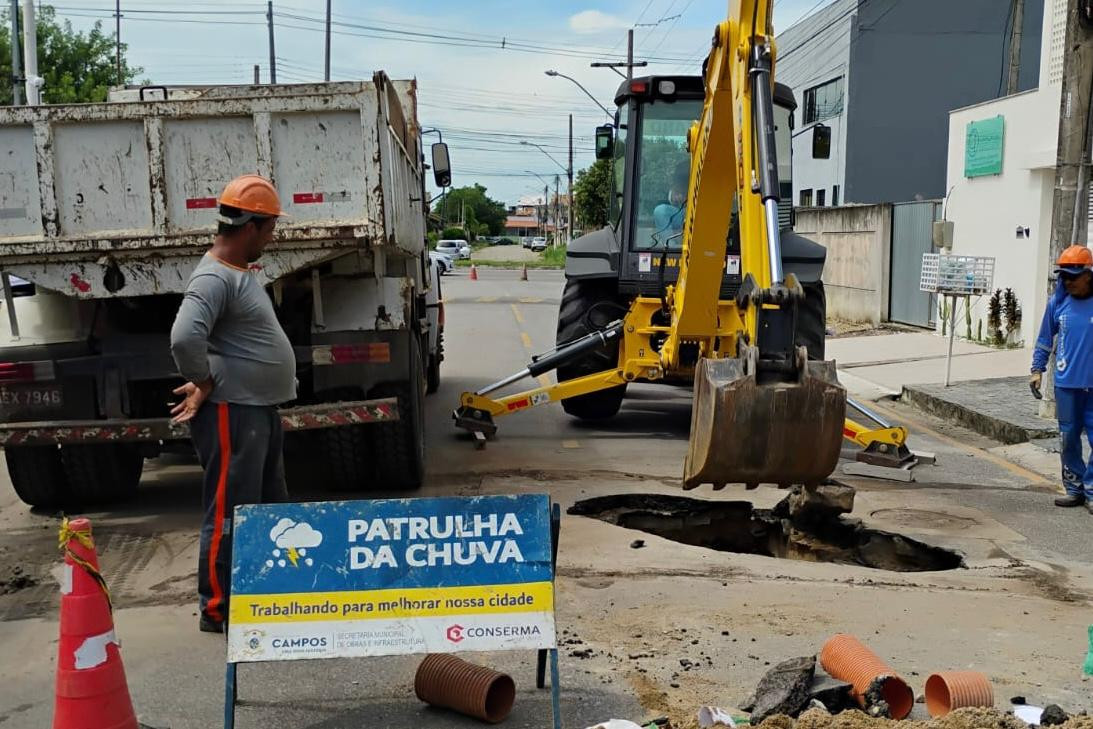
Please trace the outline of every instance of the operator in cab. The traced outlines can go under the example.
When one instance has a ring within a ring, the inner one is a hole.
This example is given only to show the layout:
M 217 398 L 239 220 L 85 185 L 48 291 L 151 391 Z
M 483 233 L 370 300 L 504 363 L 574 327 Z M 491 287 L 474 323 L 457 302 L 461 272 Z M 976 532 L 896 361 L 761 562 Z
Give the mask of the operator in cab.
M 670 182 L 668 196 L 668 201 L 657 205 L 653 211 L 654 228 L 658 237 L 662 236 L 666 233 L 672 235 L 682 231 L 686 207 L 686 202 L 690 171 L 690 161 L 689 157 L 677 163 Z
M 1042 374 L 1045 370 L 1054 344 L 1056 359 L 1054 376 L 1056 405 L 1061 445 L 1062 478 L 1066 495 L 1055 500 L 1055 505 L 1063 508 L 1084 506 L 1093 515 L 1093 462 L 1086 463 L 1083 457 L 1082 439 L 1083 431 L 1093 444 L 1093 269 L 1093 254 L 1087 246 L 1073 245 L 1062 252 L 1057 262 L 1058 287 L 1047 304 L 1034 351 L 1031 369 L 1030 387 L 1037 400 L 1041 397 Z
M 251 268 L 271 242 L 278 217 L 283 215 L 276 189 L 260 175 L 244 175 L 228 183 L 219 199 L 219 229 L 213 243 L 191 275 L 171 332 L 171 348 L 178 370 L 187 382 L 173 392 L 183 398 L 171 411 L 176 423 L 190 423 L 191 436 L 204 472 L 202 494 L 203 516 L 198 564 L 199 630 L 206 632 L 224 632 L 230 582 L 232 513 L 237 504 L 280 502 L 288 499 L 282 453 L 283 431 L 277 406 L 296 399 L 296 368 L 293 348 L 278 320 L 271 300 Z

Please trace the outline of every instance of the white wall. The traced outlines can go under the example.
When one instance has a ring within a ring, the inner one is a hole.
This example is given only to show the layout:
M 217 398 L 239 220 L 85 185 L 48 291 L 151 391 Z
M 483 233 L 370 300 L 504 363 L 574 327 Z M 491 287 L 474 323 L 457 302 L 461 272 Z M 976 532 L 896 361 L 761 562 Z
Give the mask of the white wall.
M 1055 85 L 955 111 L 950 113 L 947 170 L 949 193 L 945 217 L 954 222 L 954 254 L 995 257 L 994 287 L 999 289 L 1012 288 L 1023 310 L 1021 336 L 1027 347 L 1032 345 L 1046 302 L 1046 281 L 1050 272 L 1048 264 L 1051 210 L 1058 121 L 1059 87 Z M 964 176 L 965 139 L 967 123 L 1002 115 L 1005 120 L 1002 175 L 968 178 Z M 972 304 L 973 330 L 978 319 L 983 319 L 984 334 L 987 328 L 987 296 Z M 1031 234 L 1025 238 L 1017 238 L 1017 226 L 1028 227 Z
M 777 35 L 776 41 L 778 54 L 775 75 L 777 81 L 791 87 L 798 105 L 794 120 L 793 159 L 794 205 L 798 204 L 800 189 L 826 189 L 826 206 L 832 205 L 832 186 L 839 185 L 841 205 L 845 198 L 846 120 L 849 84 L 850 30 L 858 0 L 837 0 Z M 811 131 L 803 123 L 804 91 L 841 76 L 843 80 L 844 101 L 842 115 L 822 121 L 832 129 L 831 158 L 826 160 L 814 160 L 811 156 Z

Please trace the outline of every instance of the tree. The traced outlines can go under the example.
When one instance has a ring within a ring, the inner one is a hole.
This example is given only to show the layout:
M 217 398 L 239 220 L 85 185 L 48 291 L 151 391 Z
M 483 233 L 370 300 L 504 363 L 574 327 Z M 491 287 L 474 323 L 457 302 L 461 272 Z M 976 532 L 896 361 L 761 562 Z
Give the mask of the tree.
M 440 211 L 446 223 L 451 224 L 464 218 L 467 230 L 477 233 L 481 230 L 483 225 L 487 226 L 488 234 L 499 235 L 503 233 L 507 214 L 504 203 L 489 198 L 486 194 L 486 187 L 478 184 L 472 186 L 453 189 L 447 192 L 440 206 Z
M 574 185 L 574 203 L 576 216 L 585 231 L 602 227 L 607 223 L 610 196 L 612 188 L 610 160 L 597 160 L 593 165 L 578 172 Z
M 87 33 L 74 31 L 69 21 L 58 22 L 53 6 L 42 6 L 37 18 L 38 72 L 43 79 L 42 103 L 72 103 L 105 101 L 110 86 L 119 84 L 115 59 L 115 46 L 113 36 L 103 33 L 102 22 L 98 20 Z M 6 10 L 0 14 L 0 92 L 0 105 L 10 105 L 12 101 L 12 90 L 8 80 L 12 78 L 10 16 Z M 122 83 L 130 83 L 142 72 L 142 68 L 130 67 L 125 58 L 127 46 L 122 44 Z

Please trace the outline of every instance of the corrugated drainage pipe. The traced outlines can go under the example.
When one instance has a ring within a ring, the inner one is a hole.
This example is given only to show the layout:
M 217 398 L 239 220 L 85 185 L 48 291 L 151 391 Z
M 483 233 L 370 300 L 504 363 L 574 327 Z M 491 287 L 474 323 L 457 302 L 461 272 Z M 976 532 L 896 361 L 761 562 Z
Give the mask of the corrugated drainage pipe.
M 486 667 L 473 664 L 448 654 L 428 654 L 418 668 L 415 679 L 415 693 L 419 699 L 432 705 L 447 708 L 492 723 L 503 721 L 510 714 L 515 698 L 515 686 L 511 677 Z
M 855 637 L 845 634 L 836 634 L 823 645 L 820 657 L 822 667 L 833 677 L 853 684 L 853 695 L 865 709 L 884 701 L 887 705 L 892 719 L 904 719 L 910 712 L 914 703 L 913 690 L 882 660 Z
M 949 671 L 935 673 L 929 676 L 925 685 L 925 698 L 928 711 L 932 717 L 941 717 L 955 709 L 965 707 L 994 707 L 993 687 L 985 674 L 974 671 Z

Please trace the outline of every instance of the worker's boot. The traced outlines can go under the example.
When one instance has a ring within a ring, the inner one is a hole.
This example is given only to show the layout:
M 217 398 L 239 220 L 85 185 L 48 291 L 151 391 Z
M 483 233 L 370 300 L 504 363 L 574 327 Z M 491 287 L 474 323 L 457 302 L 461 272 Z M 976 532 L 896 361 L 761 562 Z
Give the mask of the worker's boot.
M 1054 499 L 1054 504 L 1058 507 L 1069 508 L 1081 506 L 1087 502 L 1083 495 L 1075 495 L 1069 494 L 1065 496 Z
M 224 633 L 224 623 L 220 621 L 215 621 L 201 614 L 199 621 L 199 629 L 201 632 L 220 633 Z

